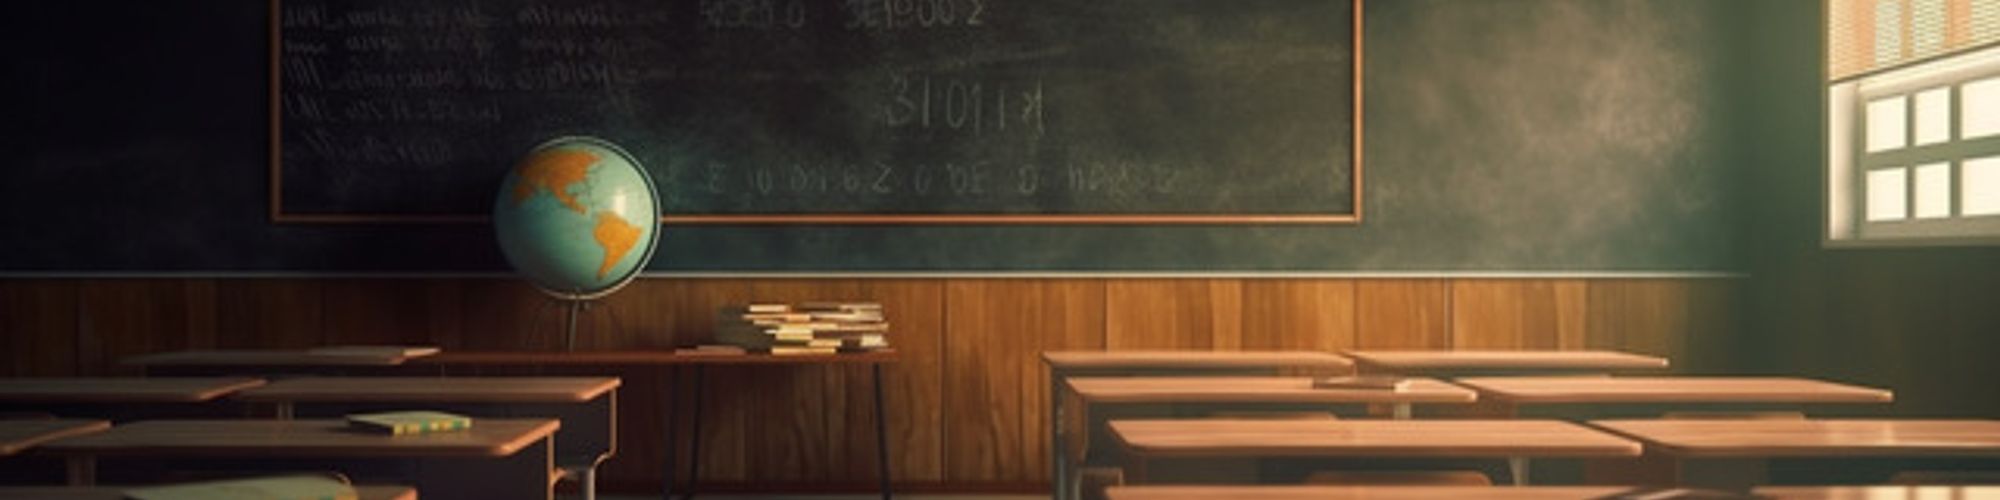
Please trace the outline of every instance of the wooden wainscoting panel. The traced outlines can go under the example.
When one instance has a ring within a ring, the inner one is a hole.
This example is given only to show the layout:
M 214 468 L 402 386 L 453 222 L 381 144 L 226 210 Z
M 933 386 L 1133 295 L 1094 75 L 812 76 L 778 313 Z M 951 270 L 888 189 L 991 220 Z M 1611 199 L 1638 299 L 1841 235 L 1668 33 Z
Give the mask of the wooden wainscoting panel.
M 1105 279 L 1105 346 L 1109 350 L 1167 349 L 1210 350 L 1216 348 L 1216 338 L 1241 338 L 1241 279 Z
M 461 333 L 462 317 L 455 313 L 463 308 L 462 279 L 421 279 L 377 278 L 373 279 L 335 279 L 327 281 L 324 291 L 324 318 L 326 343 L 332 345 L 360 344 L 373 345 L 433 344 L 462 345 L 464 338 Z
M 1729 297 L 1729 280 L 1618 279 L 1591 281 L 1588 318 L 1590 335 L 1588 344 L 1589 348 L 1622 350 L 1668 357 L 1677 370 L 1687 369 L 1683 362 L 1689 350 L 1689 342 L 1699 336 L 1724 334 L 1730 326 Z
M 214 287 L 188 286 L 193 280 L 169 279 L 92 279 L 79 281 L 79 327 L 75 338 L 79 355 L 76 359 L 78 373 L 93 375 L 137 375 L 139 369 L 118 364 L 122 358 L 156 352 L 213 347 L 215 321 L 212 310 L 190 315 L 190 307 L 213 307 L 215 300 L 212 296 L 191 300 L 190 293 L 214 294 Z M 196 345 L 196 339 L 207 339 L 209 345 Z M 193 328 L 210 328 L 208 332 L 195 332 Z
M 1366 279 L 1355 282 L 1356 346 L 1360 348 L 1381 349 L 1447 349 L 1451 347 L 1449 282 L 1441 279 Z
M 512 351 L 560 348 L 563 316 L 558 303 L 521 279 L 469 279 L 462 282 L 462 304 L 460 319 L 463 331 L 456 344 L 442 345 L 444 349 L 478 351 Z
M 1458 349 L 1557 349 L 1563 347 L 1563 338 L 1582 339 L 1586 325 L 1584 303 L 1588 298 L 1585 281 L 1579 280 L 1524 279 L 1459 279 L 1452 282 L 1451 305 L 1452 347 Z M 1574 347 L 1583 347 L 1580 341 Z
M 954 279 L 945 283 L 944 389 L 944 480 L 948 482 L 985 483 L 1047 481 L 1047 377 L 1038 357 L 1043 350 L 1102 350 L 1106 317 L 1105 281 L 1093 280 Z
M 325 341 L 323 314 L 323 280 L 309 279 L 226 279 L 218 282 L 216 303 L 218 328 L 217 347 L 231 349 L 299 349 L 323 345 Z
M 77 342 L 79 323 L 78 280 L 56 279 L 0 280 L 0 338 L 5 338 L 0 343 L 7 352 L 0 359 L 9 365 L 0 372 L 10 376 L 65 376 L 77 374 Z
M 856 299 L 880 302 L 890 326 L 888 341 L 900 354 L 899 362 L 883 366 L 884 402 L 893 481 L 937 483 L 942 477 L 943 447 L 943 399 L 944 280 L 900 280 L 884 279 L 859 281 Z M 873 378 L 867 366 L 836 367 L 827 379 L 829 446 L 832 482 L 867 485 L 878 477 Z
M 1351 280 L 1309 279 L 1257 279 L 1244 281 L 1242 288 L 1242 333 L 1240 348 L 1247 350 L 1304 350 L 1332 352 L 1356 346 L 1356 283 Z

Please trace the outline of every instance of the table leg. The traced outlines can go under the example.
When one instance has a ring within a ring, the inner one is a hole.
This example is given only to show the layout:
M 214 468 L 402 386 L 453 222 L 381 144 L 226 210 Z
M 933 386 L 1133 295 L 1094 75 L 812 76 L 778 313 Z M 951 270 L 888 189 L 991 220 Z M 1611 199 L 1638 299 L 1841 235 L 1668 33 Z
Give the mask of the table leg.
M 93 456 L 69 456 L 66 462 L 67 470 L 67 480 L 69 486 L 93 486 L 96 482 L 96 462 Z
M 275 404 L 275 419 L 280 420 L 293 420 L 295 417 L 295 406 L 293 402 L 289 401 L 280 401 Z
M 704 378 L 705 372 L 705 366 L 698 365 L 694 367 L 694 374 L 692 380 L 694 384 L 693 392 L 694 400 L 693 404 L 692 429 L 690 440 L 689 481 L 685 498 L 693 498 L 696 493 L 700 465 L 702 461 L 701 456 L 703 409 L 703 403 L 705 388 Z
M 1510 457 L 1508 460 L 1512 486 L 1524 486 L 1528 484 L 1530 471 L 1529 459 L 1525 457 Z
M 663 500 L 672 500 L 676 470 L 675 463 L 678 442 L 676 417 L 679 407 L 679 371 L 677 366 L 670 365 L 665 370 L 667 391 L 663 396 L 664 417 L 665 451 L 663 473 Z
M 886 421 L 888 416 L 885 410 L 881 363 L 871 364 L 873 379 L 873 393 L 875 408 L 876 439 L 878 448 L 878 471 L 882 500 L 889 500 L 892 495 L 890 462 L 889 458 L 890 452 L 886 435 Z
M 1051 366 L 1050 371 L 1050 386 L 1048 391 L 1049 397 L 1050 441 L 1052 500 L 1068 500 L 1068 475 L 1067 452 L 1063 403 L 1063 382 L 1065 375 L 1061 370 Z

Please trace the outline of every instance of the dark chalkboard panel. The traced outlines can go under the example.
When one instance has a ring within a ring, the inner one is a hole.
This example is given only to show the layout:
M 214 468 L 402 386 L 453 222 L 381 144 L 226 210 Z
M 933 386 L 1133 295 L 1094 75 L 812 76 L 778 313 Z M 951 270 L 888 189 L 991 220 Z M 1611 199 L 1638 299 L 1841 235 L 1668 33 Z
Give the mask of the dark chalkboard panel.
M 671 222 L 1348 222 L 1359 219 L 1359 0 L 666 0 L 273 0 L 273 216 L 280 221 L 471 220 L 487 212 L 501 173 L 527 149 L 554 135 L 596 135 L 624 145 L 654 173 Z

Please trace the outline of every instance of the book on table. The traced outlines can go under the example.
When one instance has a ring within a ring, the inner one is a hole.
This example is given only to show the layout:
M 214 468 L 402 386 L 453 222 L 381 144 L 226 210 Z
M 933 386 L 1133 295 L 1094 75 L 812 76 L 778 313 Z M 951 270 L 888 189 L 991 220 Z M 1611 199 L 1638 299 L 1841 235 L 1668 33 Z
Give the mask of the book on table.
M 1408 389 L 1413 382 L 1410 378 L 1394 375 L 1354 375 L 1347 376 L 1322 377 L 1314 380 L 1313 387 L 1317 389 L 1358 389 L 1400 391 Z
M 126 498 L 137 500 L 353 500 L 359 498 L 356 490 L 347 483 L 332 477 L 316 475 L 294 475 L 213 481 L 133 488 L 121 491 Z
M 346 419 L 353 427 L 394 435 L 409 435 L 460 431 L 468 429 L 472 426 L 472 419 L 466 416 L 443 412 L 442 411 L 400 411 L 354 414 L 347 415 Z

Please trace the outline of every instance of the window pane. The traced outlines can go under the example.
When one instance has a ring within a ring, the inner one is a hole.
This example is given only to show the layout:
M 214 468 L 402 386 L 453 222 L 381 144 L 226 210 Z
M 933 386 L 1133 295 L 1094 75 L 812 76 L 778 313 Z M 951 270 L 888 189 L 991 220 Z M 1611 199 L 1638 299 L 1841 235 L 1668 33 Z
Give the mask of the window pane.
M 1914 217 L 1919 218 L 1934 218 L 1949 217 L 1951 213 L 1951 178 L 1950 163 L 1938 163 L 1918 166 L 1915 170 L 1915 206 Z
M 1985 215 L 2000 215 L 2000 157 L 1989 157 L 1964 161 L 1962 166 L 1961 193 L 1961 216 Z
M 2000 134 L 2000 78 L 1991 78 L 1964 84 L 1960 91 L 1961 138 L 1972 138 Z
M 1915 145 L 1921 145 L 1940 143 L 1949 140 L 1950 130 L 1950 88 L 1941 88 L 1915 94 Z
M 1867 175 L 1866 188 L 1867 193 L 1866 220 L 1875 221 L 1901 220 L 1907 218 L 1906 173 L 1904 168 L 1870 170 Z
M 1890 98 L 1876 100 L 1868 103 L 1865 118 L 1867 125 L 1866 151 L 1871 153 L 1901 148 L 1906 145 L 1907 123 L 1906 100 L 1903 95 Z

